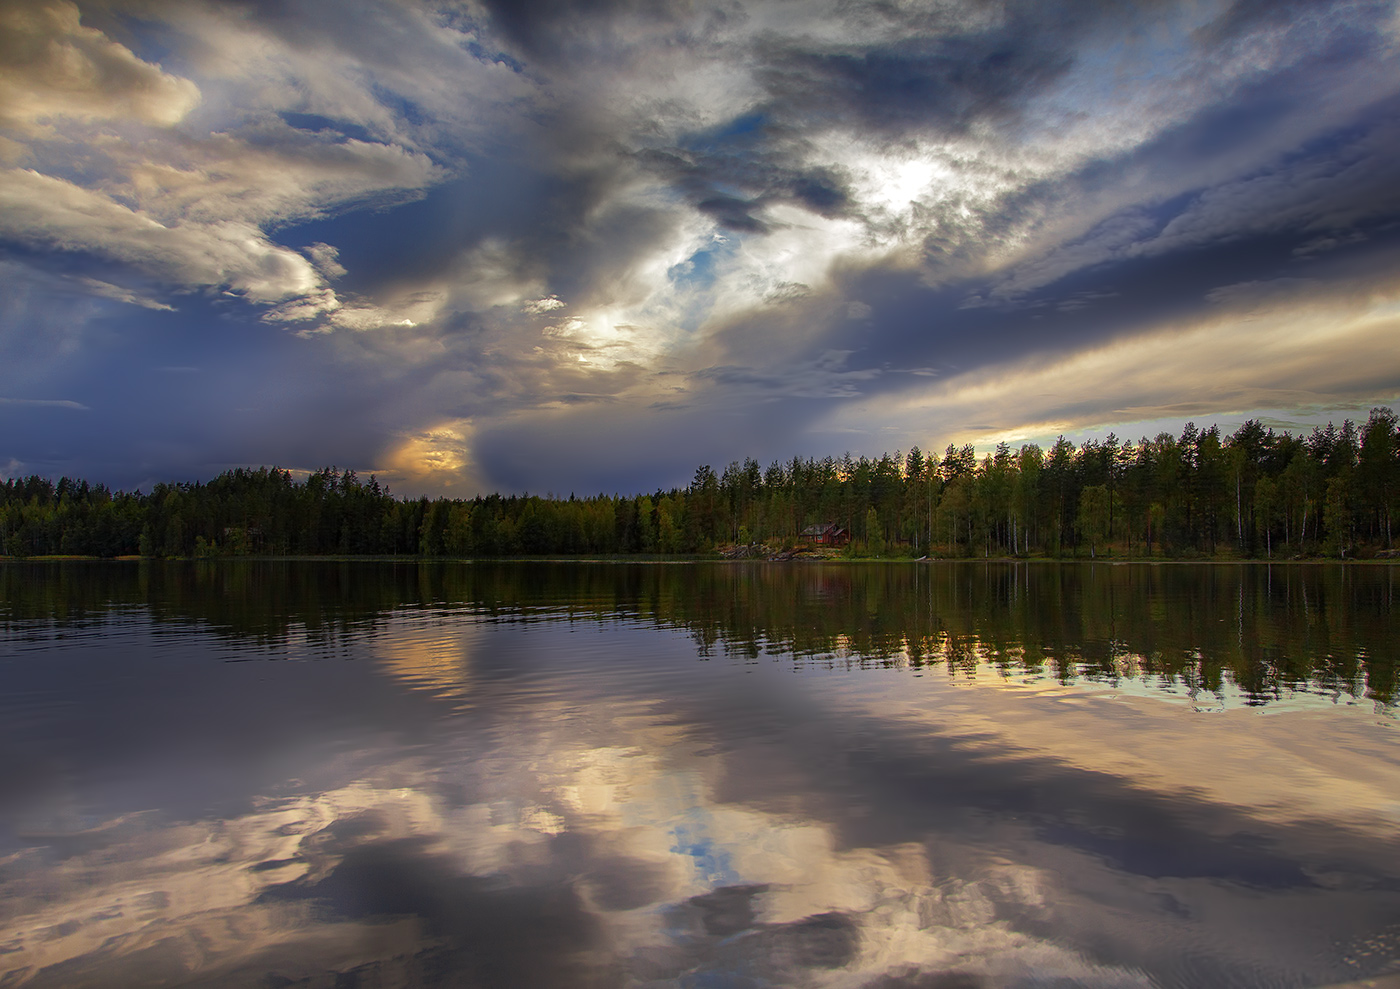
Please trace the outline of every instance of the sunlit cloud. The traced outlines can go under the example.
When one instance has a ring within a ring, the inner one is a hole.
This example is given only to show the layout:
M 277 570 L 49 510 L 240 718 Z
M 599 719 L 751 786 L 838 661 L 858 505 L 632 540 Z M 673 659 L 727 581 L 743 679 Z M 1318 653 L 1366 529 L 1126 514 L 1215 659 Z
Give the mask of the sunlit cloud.
M 981 447 L 1109 426 L 1116 421 L 1188 420 L 1222 415 L 1243 416 L 1253 409 L 1341 407 L 1358 409 L 1394 402 L 1400 395 L 1400 360 L 1393 343 L 1400 331 L 1400 288 L 1393 283 L 1354 286 L 1355 295 L 1322 293 L 1306 281 L 1222 286 L 1211 298 L 1228 311 L 1185 324 L 1170 325 L 1067 355 L 1020 361 L 947 377 L 934 385 L 841 409 L 820 429 L 892 430 L 904 445 L 973 442 Z
M 79 6 L 66 0 L 41 0 L 28 4 L 8 4 L 0 9 L 0 126 L 12 128 L 27 138 L 53 136 L 57 122 L 129 121 L 167 127 L 180 121 L 197 105 L 201 94 L 193 81 L 175 76 L 142 59 L 95 28 L 82 24 Z
M 415 490 L 429 489 L 462 493 L 474 492 L 481 484 L 473 468 L 471 447 L 472 423 L 465 418 L 441 422 L 403 437 L 401 443 L 389 453 L 380 470 L 381 476 L 394 487 Z
M 232 220 L 204 224 L 167 226 L 142 213 L 75 184 L 30 170 L 11 170 L 0 174 L 0 236 L 63 251 L 90 252 L 131 265 L 149 276 L 183 288 L 226 288 L 257 302 L 273 302 L 316 289 L 320 279 L 305 258 L 270 242 L 257 228 Z

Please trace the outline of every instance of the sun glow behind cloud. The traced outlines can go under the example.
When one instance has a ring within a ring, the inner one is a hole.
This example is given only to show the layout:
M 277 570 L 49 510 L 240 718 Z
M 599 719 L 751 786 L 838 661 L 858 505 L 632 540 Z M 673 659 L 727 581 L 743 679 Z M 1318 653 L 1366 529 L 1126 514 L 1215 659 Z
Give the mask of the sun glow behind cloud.
M 460 494 L 473 491 L 478 484 L 473 467 L 470 448 L 472 424 L 467 418 L 444 421 L 409 435 L 389 454 L 381 470 L 383 477 L 396 489 L 406 487 L 410 490 L 439 490 L 447 493 Z

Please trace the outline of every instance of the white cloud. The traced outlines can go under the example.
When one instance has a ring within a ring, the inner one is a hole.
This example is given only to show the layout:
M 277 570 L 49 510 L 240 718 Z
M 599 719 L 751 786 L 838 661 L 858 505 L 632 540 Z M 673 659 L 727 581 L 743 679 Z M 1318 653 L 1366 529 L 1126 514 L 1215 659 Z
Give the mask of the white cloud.
M 349 123 L 367 129 L 376 140 L 415 150 L 445 154 L 520 125 L 508 111 L 521 109 L 521 101 L 530 98 L 536 83 L 491 56 L 489 41 L 453 24 L 454 19 L 427 3 L 342 2 L 330 9 L 313 4 L 288 4 L 281 18 L 259 18 L 225 4 L 190 0 L 161 10 L 173 29 L 183 36 L 192 74 L 200 79 L 219 117 L 230 120 L 265 118 L 268 111 L 291 111 L 322 116 L 332 123 Z
M 262 316 L 263 322 L 313 325 L 298 328 L 301 333 L 325 332 L 335 328 L 358 331 L 372 330 L 387 327 L 413 327 L 436 318 L 441 308 L 441 297 L 400 298 L 382 306 L 360 299 L 343 300 L 331 288 L 322 288 L 315 292 L 300 296 L 267 310 Z
M 517 306 L 530 296 L 538 296 L 544 285 L 525 251 L 518 245 L 495 238 L 488 238 L 465 253 L 458 261 L 453 272 L 442 284 L 451 308 L 478 311 L 498 307 Z
M 28 135 L 48 134 L 58 120 L 89 122 L 106 120 L 137 121 L 157 126 L 171 126 L 185 117 L 199 100 L 199 90 L 192 81 L 174 76 L 141 59 L 97 30 L 81 25 L 78 6 L 66 0 L 41 0 L 35 3 L 11 3 L 0 6 L 0 124 Z
M 71 400 L 20 399 L 18 398 L 0 397 L 0 405 L 13 406 L 62 408 L 86 411 L 90 411 L 89 407 L 81 403 Z
M 999 294 L 1020 292 L 1129 248 L 1144 230 L 1064 245 L 1125 204 L 1121 198 L 1043 204 L 993 232 L 987 225 L 1006 196 L 1056 178 L 1105 153 L 1121 154 L 1311 48 L 1283 29 L 1261 31 L 1237 43 L 1227 57 L 1199 52 L 1191 37 L 1213 16 L 1186 6 L 1134 38 L 1089 36 L 1068 75 L 1046 87 L 1015 126 L 950 135 L 912 131 L 896 140 L 820 125 L 774 145 L 799 169 L 825 168 L 850 178 L 848 216 L 827 219 L 781 203 L 757 207 L 770 232 L 736 236 L 739 248 L 718 259 L 713 286 L 673 286 L 666 273 L 697 251 L 718 228 L 679 200 L 669 178 L 626 175 L 625 153 L 661 147 L 760 107 L 769 94 L 755 72 L 765 53 L 796 45 L 812 52 L 846 52 L 901 40 L 912 16 L 931 37 L 994 28 L 1002 15 L 977 6 L 897 7 L 856 16 L 842 3 L 804 8 L 800 18 L 787 3 L 749 3 L 742 17 L 710 18 L 705 10 L 651 20 L 624 18 L 591 27 L 600 49 L 575 44 L 565 63 L 532 62 L 525 74 L 476 54 L 500 42 L 416 5 L 345 4 L 329 25 L 296 5 L 275 21 L 250 17 L 221 5 L 193 1 L 159 11 L 180 44 L 180 64 L 206 94 L 197 114 L 125 110 L 121 116 L 153 123 L 189 118 L 179 141 L 149 133 L 133 144 L 93 143 L 98 172 L 85 186 L 169 227 L 234 221 L 262 230 L 342 205 L 416 193 L 449 175 L 455 152 L 488 134 L 532 133 L 531 113 L 545 112 L 559 129 L 542 147 L 559 169 L 607 172 L 612 186 L 583 222 L 593 231 L 635 204 L 671 215 L 672 234 L 579 294 L 577 315 L 594 324 L 604 308 L 614 322 L 640 328 L 654 351 L 690 345 L 675 324 L 722 326 L 740 314 L 792 296 L 792 284 L 821 291 L 834 267 L 880 263 L 925 264 L 935 282 L 996 267 L 1016 270 Z M 532 293 L 544 300 L 552 274 L 501 241 L 474 246 L 450 280 L 436 275 L 416 291 L 442 297 L 441 312 L 514 305 Z M 52 45 L 76 44 L 128 69 L 134 91 L 164 94 L 162 108 L 193 87 L 79 21 L 76 7 L 55 2 L 25 20 L 27 33 Z M 320 279 L 275 319 L 302 318 L 323 308 Z M 289 110 L 326 120 L 324 133 L 289 126 L 276 115 Z M 75 101 L 71 119 L 95 119 L 71 88 L 53 84 L 48 99 Z M 58 175 L 62 151 L 32 148 L 39 173 Z M 312 256 L 322 280 L 339 277 L 343 268 L 327 253 Z M 251 301 L 283 297 L 265 280 L 241 289 Z M 407 114 L 386 91 L 415 109 Z M 26 76 L 26 92 L 44 89 Z
M 308 256 L 321 274 L 330 281 L 347 274 L 347 269 L 339 263 L 339 250 L 331 245 L 319 242 L 307 248 L 304 253 Z
M 63 251 L 87 252 L 128 264 L 149 276 L 180 287 L 224 287 L 257 302 L 272 302 L 313 292 L 321 280 L 305 257 L 271 243 L 257 227 L 235 221 L 165 225 L 140 212 L 127 208 L 104 195 L 30 169 L 0 171 L 0 236 Z
M 566 304 L 553 295 L 526 302 L 522 307 L 522 312 L 533 315 L 540 315 L 566 306 Z
M 158 311 L 170 311 L 175 308 L 171 305 L 123 287 L 91 277 L 79 277 L 78 281 L 89 293 L 116 301 Z
M 235 134 L 216 133 L 202 139 L 182 141 L 178 149 L 142 147 L 107 151 L 116 175 L 100 183 L 105 192 L 167 222 L 233 220 L 263 226 L 316 216 L 336 205 L 416 192 L 435 183 L 446 174 L 425 155 L 396 146 L 356 140 L 333 141 L 275 122 Z
M 385 83 L 354 53 L 279 35 L 226 7 L 193 3 L 141 11 L 165 22 L 171 57 L 205 86 L 141 59 L 122 43 L 83 22 L 78 7 L 63 0 L 0 7 L 0 128 L 8 128 L 0 159 L 31 167 L 0 172 L 0 234 L 33 248 L 87 254 L 125 265 L 135 280 L 159 282 L 167 291 L 223 288 L 259 305 L 301 298 L 303 313 L 322 305 L 324 282 L 344 275 L 334 245 L 315 245 L 307 259 L 275 243 L 269 230 L 350 204 L 365 205 L 416 196 L 449 173 L 432 159 L 433 133 L 417 132 L 384 103 Z M 383 32 L 360 40 L 396 57 L 381 65 L 399 86 L 441 86 L 443 72 L 463 84 L 475 68 L 491 70 L 460 47 L 464 36 L 437 23 L 424 9 L 384 10 L 384 27 L 395 28 L 404 47 Z M 81 282 L 93 294 L 150 307 L 170 306 L 106 275 Z M 284 110 L 327 114 L 359 131 L 349 134 L 292 127 L 277 115 Z M 362 312 L 344 321 L 374 322 Z

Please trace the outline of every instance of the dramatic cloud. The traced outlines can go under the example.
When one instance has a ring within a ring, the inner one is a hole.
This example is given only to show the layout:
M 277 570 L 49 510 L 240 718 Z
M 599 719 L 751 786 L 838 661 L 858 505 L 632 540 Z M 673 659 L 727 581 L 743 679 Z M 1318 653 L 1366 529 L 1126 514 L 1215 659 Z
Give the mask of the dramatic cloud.
M 310 263 L 293 252 L 270 243 L 254 226 L 234 221 L 201 225 L 168 227 L 105 196 L 58 178 L 47 177 L 31 170 L 16 170 L 0 175 L 0 236 L 34 247 L 93 254 L 127 264 L 162 281 L 182 287 L 227 286 L 258 302 L 275 301 L 314 290 L 319 280 Z
M 150 434 L 129 484 L 159 470 L 194 477 L 216 464 L 278 461 L 306 470 L 334 457 L 415 490 L 623 488 L 685 482 L 695 463 L 1042 435 L 1178 417 L 1240 416 L 1265 407 L 1300 420 L 1400 399 L 1400 358 L 1384 345 L 1400 210 L 1397 191 L 1400 17 L 1393 2 L 1001 3 L 587 0 L 242 4 L 57 1 L 0 6 L 0 275 L 11 301 L 0 303 L 0 395 L 61 394 Z M 101 470 L 84 424 L 25 416 L 25 434 L 0 451 L 11 470 Z M 107 379 L 175 365 L 210 369 L 220 387 L 191 390 L 165 374 L 135 398 Z M 248 415 L 279 426 L 249 431 Z
M 1291 410 L 1296 414 L 1328 417 L 1393 401 L 1397 382 L 1393 343 L 1400 335 L 1400 284 L 1392 281 L 1383 295 L 1378 286 L 1352 285 L 1330 298 L 1307 281 L 1223 286 L 1210 295 L 1225 311 L 1187 324 L 1175 323 L 1049 360 L 1010 361 L 981 370 L 952 374 L 931 386 L 882 396 L 856 408 L 843 407 L 816 429 L 877 428 L 897 446 L 907 447 L 923 438 L 910 424 L 934 421 L 953 424 L 955 434 L 985 447 L 1001 441 L 1052 440 L 1058 433 L 1073 434 L 1114 428 L 1136 441 L 1132 426 L 1165 418 L 1238 424 L 1260 410 Z
M 43 136 L 51 132 L 57 121 L 128 121 L 167 126 L 177 123 L 199 102 L 199 90 L 191 81 L 169 75 L 95 29 L 82 25 L 78 6 L 64 0 L 29 4 L 13 3 L 0 8 L 0 123 L 25 135 Z

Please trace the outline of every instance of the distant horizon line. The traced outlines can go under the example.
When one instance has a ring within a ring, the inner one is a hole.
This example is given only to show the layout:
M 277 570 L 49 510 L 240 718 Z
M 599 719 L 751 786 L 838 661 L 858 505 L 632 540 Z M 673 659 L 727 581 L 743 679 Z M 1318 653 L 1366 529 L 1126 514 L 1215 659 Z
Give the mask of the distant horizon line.
M 1009 440 L 956 443 L 950 441 L 941 452 L 912 444 L 908 450 L 882 451 L 877 455 L 866 453 L 856 454 L 848 448 L 839 454 L 801 455 L 774 459 L 766 466 L 754 456 L 730 460 L 723 469 L 755 462 L 763 473 L 777 465 L 787 469 L 796 459 L 806 465 L 821 464 L 829 460 L 840 466 L 849 458 L 855 465 L 864 462 L 875 464 L 888 457 L 903 464 L 916 449 L 926 459 L 932 456 L 941 465 L 950 451 L 962 453 L 969 447 L 973 448 L 978 465 L 1004 444 L 1015 454 L 1032 447 L 1044 450 L 1061 440 L 1069 443 L 1076 453 L 1090 443 L 1103 444 L 1112 436 L 1120 447 L 1136 447 L 1168 437 L 1179 441 L 1188 427 L 1195 426 L 1200 433 L 1216 432 L 1222 440 L 1230 440 L 1252 422 L 1274 437 L 1304 440 L 1333 428 L 1340 434 L 1349 422 L 1360 433 L 1362 427 L 1378 414 L 1397 418 L 1390 404 L 1370 407 L 1368 418 L 1363 422 L 1348 416 L 1342 419 L 1340 425 L 1333 419 L 1294 431 L 1275 427 L 1279 420 L 1257 416 L 1244 418 L 1233 433 L 1221 433 L 1218 419 L 1205 426 L 1198 425 L 1195 419 L 1185 419 L 1176 433 L 1163 429 L 1151 436 L 1142 433 L 1137 440 L 1117 435 L 1118 426 L 1059 431 L 1055 440 L 1039 441 L 1040 433 L 1030 434 L 1016 446 Z M 388 479 L 403 472 L 392 468 L 342 468 L 337 464 L 326 464 L 316 468 L 290 467 L 274 463 L 228 462 L 203 478 L 191 480 L 153 480 L 150 487 L 208 484 L 222 476 L 237 471 L 281 471 L 303 481 L 329 471 L 342 478 L 347 471 L 365 483 L 373 479 L 388 493 L 393 494 Z M 498 487 L 468 496 L 440 494 L 393 495 L 405 500 L 470 500 L 495 496 L 565 501 L 602 496 L 627 497 L 627 493 L 619 489 L 588 492 L 572 489 L 565 495 L 548 487 L 544 493 L 523 488 L 516 490 Z M 37 478 L 56 485 L 65 480 L 104 488 L 114 495 L 150 495 L 141 485 L 131 488 L 110 487 L 106 482 L 81 475 L 42 473 L 32 470 L 14 471 L 0 468 L 0 485 Z M 630 496 L 688 490 L 688 483 L 634 491 Z M 1140 423 L 1165 423 L 1173 420 L 1136 420 Z M 715 469 L 714 463 L 700 463 L 697 468 Z

